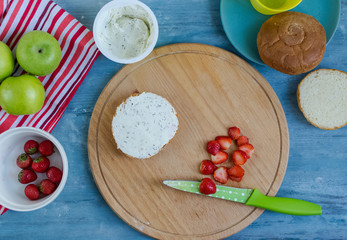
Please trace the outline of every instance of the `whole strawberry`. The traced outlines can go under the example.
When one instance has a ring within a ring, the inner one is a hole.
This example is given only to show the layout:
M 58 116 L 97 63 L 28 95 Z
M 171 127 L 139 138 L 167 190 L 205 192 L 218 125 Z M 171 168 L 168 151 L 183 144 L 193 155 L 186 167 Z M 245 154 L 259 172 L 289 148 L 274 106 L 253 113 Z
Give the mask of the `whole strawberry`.
M 53 182 L 48 179 L 45 179 L 41 181 L 39 186 L 40 192 L 42 192 L 44 194 L 48 195 L 54 192 L 56 188 L 56 186 Z
M 38 149 L 39 153 L 45 156 L 49 156 L 53 154 L 54 152 L 53 147 L 54 147 L 52 142 L 50 140 L 46 140 L 42 142 L 39 145 Z
M 28 155 L 26 153 L 22 153 L 24 154 L 19 155 L 16 162 L 18 167 L 24 169 L 30 167 L 30 166 L 32 162 L 32 158 Z
M 25 153 L 29 154 L 30 155 L 31 155 L 37 152 L 39 146 L 38 142 L 37 142 L 34 140 L 29 140 L 25 143 L 24 148 Z
M 27 198 L 31 200 L 35 200 L 39 198 L 40 194 L 40 193 L 36 185 L 32 184 L 28 184 L 30 185 L 27 185 L 24 191 L 26 196 L 27 196 Z
M 40 157 L 34 160 L 31 166 L 33 170 L 37 172 L 42 173 L 46 172 L 47 168 L 48 169 L 50 165 L 50 160 L 47 158 L 43 156 L 40 156 Z
M 25 184 L 35 181 L 37 178 L 37 176 L 35 172 L 29 169 L 24 169 L 20 171 L 18 175 L 18 181 L 23 184 Z
M 199 189 L 200 193 L 205 194 L 214 194 L 216 191 L 216 186 L 214 182 L 209 178 L 204 178 L 201 182 L 199 186 Z
M 47 170 L 46 175 L 49 180 L 50 180 L 54 183 L 59 183 L 61 181 L 62 177 L 62 171 L 59 169 L 55 167 L 51 167 Z

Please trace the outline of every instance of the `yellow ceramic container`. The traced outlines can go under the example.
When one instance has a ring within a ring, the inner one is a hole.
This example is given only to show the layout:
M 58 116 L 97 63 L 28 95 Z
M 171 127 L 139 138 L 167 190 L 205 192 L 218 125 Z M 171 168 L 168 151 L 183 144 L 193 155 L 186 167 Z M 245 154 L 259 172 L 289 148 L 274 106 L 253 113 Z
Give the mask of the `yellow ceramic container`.
M 287 11 L 297 6 L 303 0 L 251 0 L 251 3 L 256 10 L 261 13 L 265 15 L 271 15 L 276 14 Z

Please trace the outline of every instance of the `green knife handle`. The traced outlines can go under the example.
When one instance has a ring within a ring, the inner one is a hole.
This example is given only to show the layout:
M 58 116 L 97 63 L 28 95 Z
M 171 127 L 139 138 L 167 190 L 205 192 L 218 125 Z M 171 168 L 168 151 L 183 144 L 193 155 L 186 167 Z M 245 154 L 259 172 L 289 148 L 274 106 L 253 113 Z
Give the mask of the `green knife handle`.
M 297 215 L 321 215 L 322 211 L 321 206 L 313 203 L 301 200 L 289 198 L 277 197 L 272 197 L 263 195 L 258 189 L 254 189 L 252 193 L 247 201 L 245 205 L 253 206 L 273 211 L 286 214 Z

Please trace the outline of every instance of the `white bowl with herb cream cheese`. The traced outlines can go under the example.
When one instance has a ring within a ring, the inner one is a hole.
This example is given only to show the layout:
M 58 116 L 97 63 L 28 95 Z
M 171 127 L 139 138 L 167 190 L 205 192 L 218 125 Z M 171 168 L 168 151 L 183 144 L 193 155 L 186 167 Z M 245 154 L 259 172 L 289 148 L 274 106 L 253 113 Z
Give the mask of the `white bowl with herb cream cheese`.
M 136 0 L 115 0 L 108 3 L 100 10 L 95 19 L 93 29 L 94 38 L 97 46 L 103 55 L 113 61 L 126 64 L 138 62 L 148 56 L 155 46 L 158 38 L 159 27 L 155 15 L 148 6 L 141 2 Z

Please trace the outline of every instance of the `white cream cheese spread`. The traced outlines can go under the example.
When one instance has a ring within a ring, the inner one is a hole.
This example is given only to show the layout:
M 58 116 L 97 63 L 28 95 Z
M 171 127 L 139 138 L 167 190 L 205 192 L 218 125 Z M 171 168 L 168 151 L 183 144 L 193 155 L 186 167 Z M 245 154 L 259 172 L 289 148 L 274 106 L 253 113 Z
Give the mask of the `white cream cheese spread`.
M 153 35 L 151 30 L 153 27 L 153 22 L 147 11 L 142 7 L 138 5 L 128 5 L 130 6 L 125 6 L 109 9 L 103 18 L 102 25 L 97 33 L 101 43 L 107 49 L 108 53 L 118 58 L 128 59 L 129 58 L 133 58 L 141 54 L 146 50 L 153 40 Z
M 123 152 L 132 157 L 141 159 L 148 158 L 158 153 L 175 135 L 179 124 L 176 111 L 166 99 L 158 95 L 148 92 L 144 92 L 138 95 L 131 96 L 118 106 L 112 122 L 112 127 L 113 135 L 119 149 Z

